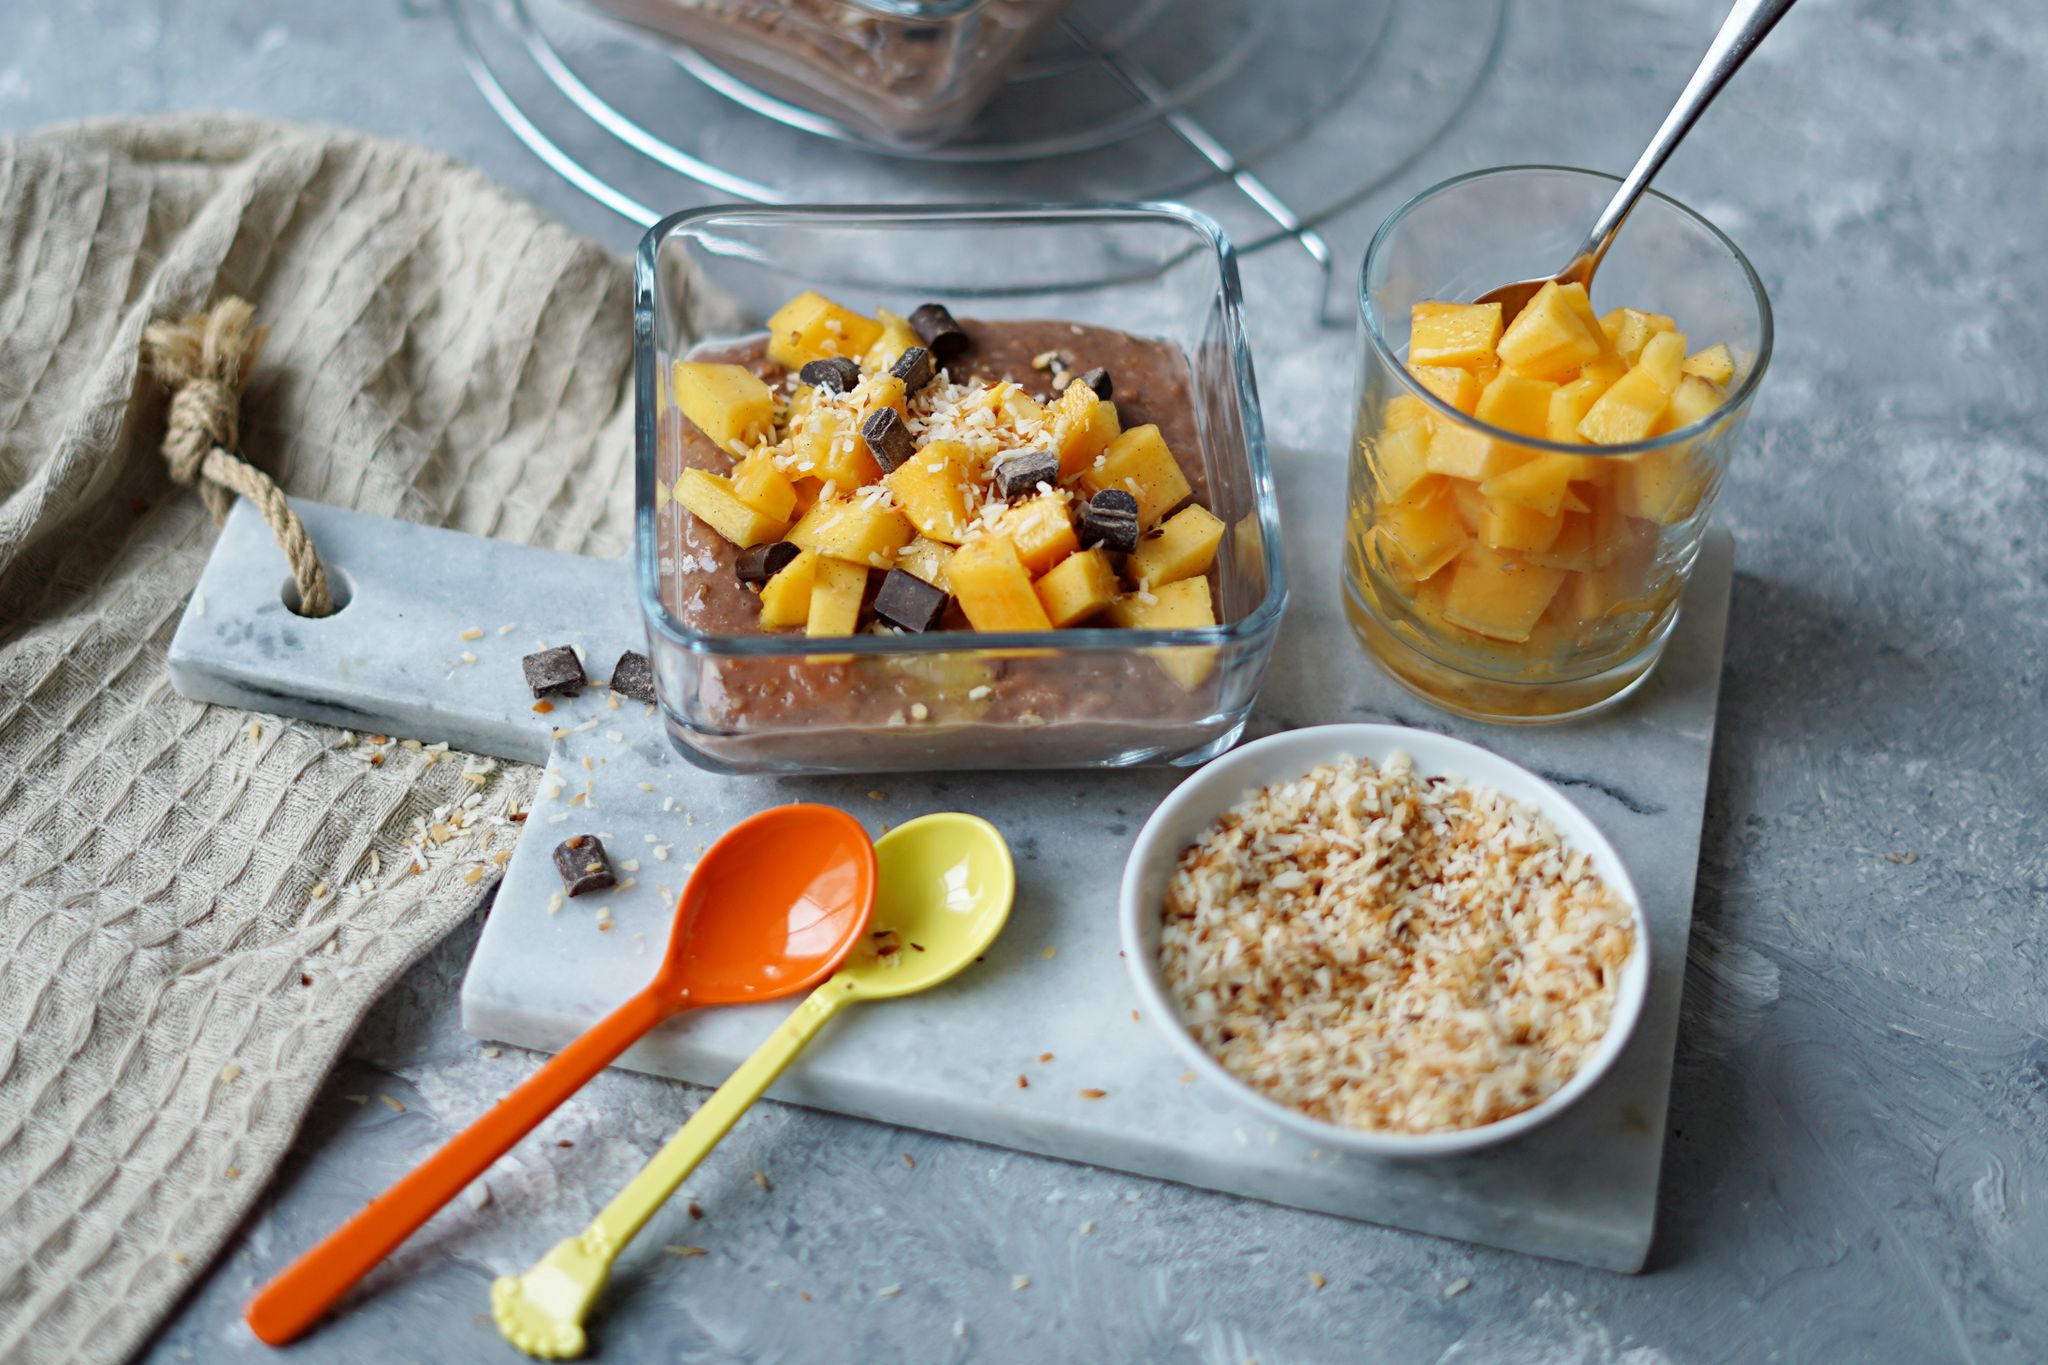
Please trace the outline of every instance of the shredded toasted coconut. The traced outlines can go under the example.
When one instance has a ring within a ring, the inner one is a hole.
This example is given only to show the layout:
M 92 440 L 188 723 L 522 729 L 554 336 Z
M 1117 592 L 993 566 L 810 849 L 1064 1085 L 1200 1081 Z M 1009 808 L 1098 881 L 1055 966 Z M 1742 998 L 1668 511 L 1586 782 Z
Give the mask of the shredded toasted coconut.
M 1635 938 L 1630 910 L 1539 810 L 1484 787 L 1416 776 L 1407 755 L 1395 755 L 1384 768 L 1350 757 L 1251 793 L 1183 853 L 1166 891 L 1160 955 L 1168 990 L 1195 1036 L 1229 1071 L 1276 1101 L 1344 1127 L 1411 1134 L 1476 1127 L 1534 1107 L 1566 1084 L 1604 1035 Z

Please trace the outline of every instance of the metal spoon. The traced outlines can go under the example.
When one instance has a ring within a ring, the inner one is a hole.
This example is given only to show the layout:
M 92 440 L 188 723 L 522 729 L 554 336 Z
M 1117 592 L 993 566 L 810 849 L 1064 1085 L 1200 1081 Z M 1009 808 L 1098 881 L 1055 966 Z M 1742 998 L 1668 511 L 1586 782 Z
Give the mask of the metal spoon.
M 1590 288 L 1594 273 L 1632 209 L 1677 146 L 1734 73 L 1793 5 L 1794 0 L 1738 0 L 1679 98 L 1636 163 L 1596 221 L 1577 253 L 1558 274 L 1505 284 L 1479 296 L 1476 303 L 1500 302 L 1503 323 L 1510 322 L 1546 283 L 1580 283 Z
M 1014 894 L 1014 868 L 1007 845 L 995 827 L 972 815 L 947 813 L 923 816 L 886 833 L 875 845 L 881 879 L 869 949 L 857 953 L 783 1022 L 581 1234 L 561 1242 L 522 1276 L 498 1278 L 491 1292 L 494 1319 L 507 1340 L 531 1356 L 552 1360 L 580 1356 L 587 1347 L 583 1323 L 605 1285 L 615 1258 L 720 1139 L 839 1009 L 848 1004 L 902 997 L 939 985 L 978 959 L 1005 924 Z M 906 1056 L 898 1061 L 907 1078 L 914 1078 L 921 1060 Z
M 702 1006 L 766 1001 L 804 991 L 830 978 L 867 934 L 878 878 L 875 849 L 860 824 L 841 810 L 794 803 L 761 812 L 729 830 L 702 857 L 680 897 L 666 957 L 649 985 L 574 1041 L 455 1138 L 268 1283 L 248 1304 L 244 1316 L 257 1337 L 275 1347 L 301 1336 L 344 1293 L 559 1105 L 658 1023 L 684 1010 Z

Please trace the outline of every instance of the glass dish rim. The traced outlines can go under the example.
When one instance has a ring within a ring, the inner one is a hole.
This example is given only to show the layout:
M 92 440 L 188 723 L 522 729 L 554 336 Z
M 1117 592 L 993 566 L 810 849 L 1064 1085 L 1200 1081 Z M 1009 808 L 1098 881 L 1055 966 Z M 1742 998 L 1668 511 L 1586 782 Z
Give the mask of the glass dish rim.
M 1747 404 L 1767 370 L 1774 350 L 1774 317 L 1769 297 L 1754 266 L 1730 237 L 1706 217 L 1680 201 L 1653 188 L 1644 192 L 1705 229 L 1734 259 L 1750 287 L 1759 318 L 1759 338 L 1755 362 L 1743 380 L 1714 413 L 1687 426 L 1647 440 L 1607 445 L 1556 442 L 1506 430 L 1458 410 L 1415 380 L 1382 329 L 1380 316 L 1372 304 L 1368 284 L 1372 263 L 1388 236 L 1410 213 L 1432 199 L 1472 181 L 1532 172 L 1585 177 L 1620 185 L 1622 178 L 1605 172 L 1559 164 L 1527 163 L 1488 167 L 1460 173 L 1417 192 L 1393 211 L 1376 231 L 1362 260 L 1357 279 L 1358 306 L 1370 346 L 1408 391 L 1440 414 L 1493 438 L 1531 450 L 1606 459 L 1659 450 L 1690 442 L 1724 419 L 1723 414 Z
M 988 4 L 991 0 L 841 0 L 847 5 L 881 19 L 915 22 L 936 22 L 956 20 Z
M 847 204 L 769 205 L 735 202 L 682 210 L 661 218 L 644 233 L 634 253 L 635 553 L 641 611 L 650 629 L 688 653 L 740 658 L 800 658 L 808 656 L 912 656 L 1017 649 L 1095 654 L 1124 653 L 1135 649 L 1226 646 L 1274 633 L 1290 598 L 1281 553 L 1278 502 L 1244 318 L 1244 301 L 1235 248 L 1220 223 L 1199 210 L 1166 200 L 1076 204 Z M 1267 588 L 1257 607 L 1235 622 L 1213 626 L 1152 630 L 1097 627 L 1036 632 L 936 632 L 826 637 L 702 632 L 681 624 L 662 601 L 654 524 L 653 468 L 658 453 L 653 329 L 658 250 L 672 233 L 687 226 L 741 215 L 751 219 L 853 224 L 967 223 L 977 221 L 1072 223 L 1121 219 L 1177 224 L 1190 230 L 1214 262 L 1222 303 L 1233 378 L 1244 425 L 1244 447 L 1260 531 Z

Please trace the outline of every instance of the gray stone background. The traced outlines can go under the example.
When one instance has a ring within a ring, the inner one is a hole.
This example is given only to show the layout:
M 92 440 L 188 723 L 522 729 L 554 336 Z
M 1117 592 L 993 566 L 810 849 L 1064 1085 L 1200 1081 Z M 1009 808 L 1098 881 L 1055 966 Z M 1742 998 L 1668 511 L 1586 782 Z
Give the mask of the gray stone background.
M 2032 0 L 1937 6 L 1905 0 L 1806 0 L 1738 80 L 1659 182 L 1719 221 L 1752 255 L 1776 303 L 1780 346 L 1718 515 L 1738 536 L 1738 566 L 1656 1250 L 1648 1274 L 1621 1278 L 767 1104 L 749 1118 L 690 1184 L 707 1220 L 658 1223 L 648 1241 L 715 1243 L 705 1258 L 631 1255 L 600 1328 L 606 1360 L 1711 1361 L 2038 1361 L 2048 1356 L 2048 949 L 2048 858 L 2039 823 L 2048 810 L 2048 475 L 2042 390 L 2048 189 L 2048 11 Z M 468 81 L 439 6 L 388 0 L 312 5 L 256 0 L 9 0 L 0 7 L 0 128 L 115 112 L 221 105 L 408 136 L 468 161 L 622 250 L 637 234 L 557 181 L 493 119 Z M 260 1359 L 238 1311 L 258 1275 L 342 1218 L 481 1108 L 525 1063 L 482 1056 L 455 1016 L 472 927 L 423 961 L 372 1015 L 263 1208 L 151 1347 L 151 1361 Z M 510 1359 L 481 1311 L 492 1266 L 521 1265 L 610 1194 L 698 1103 L 691 1087 L 611 1073 L 550 1121 L 520 1181 L 482 1209 L 452 1209 L 372 1281 L 371 1295 L 290 1353 L 309 1362 Z M 1514 0 L 1501 62 L 1471 109 L 1420 161 L 1330 232 L 1349 260 L 1400 197 L 1464 168 L 1530 159 L 1624 168 L 1703 46 L 1723 7 L 1672 0 Z M 1347 437 L 1350 335 L 1309 323 L 1299 259 L 1275 251 L 1246 268 L 1268 420 L 1277 440 L 1337 452 Z M 407 1111 L 345 1103 L 349 1093 L 393 1094 Z M 1015 1271 L 1034 1277 L 1023 1293 L 977 1291 Z M 757 1167 L 777 1176 L 766 1203 L 749 1178 Z

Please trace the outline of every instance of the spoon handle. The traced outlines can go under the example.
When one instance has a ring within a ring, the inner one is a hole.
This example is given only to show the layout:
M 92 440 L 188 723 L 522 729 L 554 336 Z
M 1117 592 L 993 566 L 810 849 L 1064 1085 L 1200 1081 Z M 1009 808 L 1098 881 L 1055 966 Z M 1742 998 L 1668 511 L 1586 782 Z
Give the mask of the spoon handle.
M 335 1301 L 542 1120 L 674 1009 L 671 999 L 650 989 L 633 997 L 570 1044 L 443 1147 L 274 1278 L 249 1303 L 244 1317 L 259 1338 L 273 1346 L 285 1345 L 306 1331 Z
M 829 980 L 805 999 L 731 1075 L 595 1218 L 584 1236 L 590 1245 L 603 1247 L 606 1265 L 621 1251 L 744 1114 L 848 1000 L 844 982 Z
M 1602 212 L 1575 257 L 1558 277 L 1562 281 L 1587 283 L 1634 206 L 1675 149 L 1723 87 L 1780 19 L 1790 10 L 1795 0 L 1737 0 L 1688 84 L 1625 180 Z

